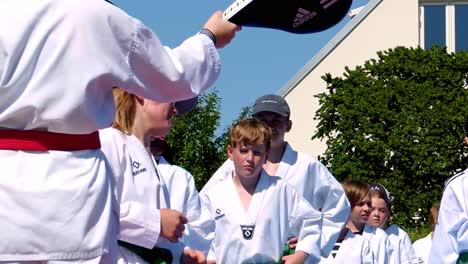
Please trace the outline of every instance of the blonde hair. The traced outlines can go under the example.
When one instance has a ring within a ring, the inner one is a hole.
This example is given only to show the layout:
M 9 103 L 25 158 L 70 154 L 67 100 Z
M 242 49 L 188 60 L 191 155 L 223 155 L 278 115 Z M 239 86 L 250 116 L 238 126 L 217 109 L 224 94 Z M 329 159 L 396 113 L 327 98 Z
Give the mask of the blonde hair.
M 130 134 L 133 126 L 135 116 L 136 102 L 136 96 L 127 92 L 123 89 L 119 87 L 114 87 L 113 92 L 116 108 L 116 113 L 114 118 L 113 127 L 117 129 L 126 134 Z
M 260 145 L 265 144 L 267 152 L 269 150 L 272 134 L 270 128 L 263 122 L 253 118 L 247 118 L 237 122 L 229 131 L 229 145 L 234 148 L 235 147 L 243 144 L 246 145 Z
M 360 181 L 354 180 L 349 180 L 343 183 L 343 188 L 350 203 L 352 208 L 369 195 L 369 185 L 366 183 Z

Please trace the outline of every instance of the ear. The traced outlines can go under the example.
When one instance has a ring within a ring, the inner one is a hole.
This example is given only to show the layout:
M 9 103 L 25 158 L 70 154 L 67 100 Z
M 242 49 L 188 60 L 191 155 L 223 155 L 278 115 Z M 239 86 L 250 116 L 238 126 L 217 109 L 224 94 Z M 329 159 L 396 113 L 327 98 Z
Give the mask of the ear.
M 140 96 L 136 96 L 135 94 L 135 99 L 137 103 L 138 104 L 143 105 L 144 104 L 144 100 L 146 100 L 142 97 Z
M 232 160 L 232 158 L 233 148 L 229 145 L 227 145 L 227 155 L 230 160 Z
M 292 126 L 292 121 L 290 120 L 288 120 L 286 130 L 286 132 L 289 132 L 291 130 Z

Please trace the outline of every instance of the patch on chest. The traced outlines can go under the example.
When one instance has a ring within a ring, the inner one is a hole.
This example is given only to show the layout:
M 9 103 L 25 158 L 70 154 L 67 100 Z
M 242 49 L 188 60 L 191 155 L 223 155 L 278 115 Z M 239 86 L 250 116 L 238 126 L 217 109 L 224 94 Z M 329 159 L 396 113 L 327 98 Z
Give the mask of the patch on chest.
M 240 225 L 242 231 L 243 237 L 246 240 L 248 240 L 252 239 L 255 228 L 255 225 Z

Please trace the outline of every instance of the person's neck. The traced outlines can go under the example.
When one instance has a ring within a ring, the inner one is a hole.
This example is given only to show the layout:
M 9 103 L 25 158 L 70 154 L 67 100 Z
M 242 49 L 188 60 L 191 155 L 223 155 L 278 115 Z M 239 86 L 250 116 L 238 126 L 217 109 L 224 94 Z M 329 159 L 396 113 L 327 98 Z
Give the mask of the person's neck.
M 359 232 L 359 233 L 362 232 L 365 226 L 365 224 L 363 223 L 355 223 L 352 221 L 348 221 L 346 225 L 346 227 L 354 233 Z
M 275 144 L 271 144 L 268 156 L 267 162 L 272 163 L 278 163 L 281 161 L 286 148 L 287 142 L 283 141 L 282 141 Z
M 257 176 L 240 176 L 236 173 L 234 171 L 233 176 L 233 181 L 235 185 L 242 188 L 248 193 L 251 195 L 254 193 L 260 177 L 261 172 L 259 172 Z
M 152 135 L 147 131 L 143 129 L 142 129 L 135 126 L 132 129 L 131 133 L 140 140 L 145 147 L 145 148 L 149 149 L 149 147 L 151 143 L 151 137 Z

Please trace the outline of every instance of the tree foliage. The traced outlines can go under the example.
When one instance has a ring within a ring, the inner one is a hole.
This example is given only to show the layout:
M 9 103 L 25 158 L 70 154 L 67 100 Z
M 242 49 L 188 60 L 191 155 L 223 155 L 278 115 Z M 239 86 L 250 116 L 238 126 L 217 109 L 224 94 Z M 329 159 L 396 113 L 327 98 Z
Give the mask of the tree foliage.
M 224 161 L 222 139 L 216 136 L 215 132 L 219 125 L 220 115 L 220 98 L 216 91 L 199 96 L 199 101 L 195 109 L 188 113 L 177 117 L 174 120 L 173 127 L 166 139 L 172 153 L 172 163 L 182 167 L 191 173 L 194 177 L 197 188 L 201 188 Z
M 191 173 L 194 177 L 196 185 L 198 189 L 202 188 L 213 174 L 227 158 L 226 149 L 228 133 L 230 126 L 224 129 L 220 136 L 216 136 L 216 132 L 220 125 L 220 98 L 216 90 L 213 92 L 200 96 L 199 101 L 195 109 L 188 113 L 175 118 L 171 132 L 167 136 L 166 141 L 170 149 L 170 153 L 163 154 L 171 163 L 182 167 Z M 244 107 L 239 116 L 232 124 L 250 115 L 251 111 L 251 107 Z
M 332 77 L 329 73 L 322 77 L 326 81 L 328 92 L 318 95 L 320 107 L 314 118 L 319 120 L 318 131 L 312 138 L 326 139 L 328 148 L 321 159 L 339 180 L 347 178 L 358 179 L 369 183 L 378 182 L 387 187 L 393 196 L 394 217 L 393 221 L 407 227 L 413 222 L 412 218 L 419 208 L 425 213 L 433 202 L 441 198 L 444 182 L 448 177 L 467 167 L 467 150 L 463 147 L 462 138 L 466 133 L 465 128 L 468 118 L 468 52 L 447 53 L 445 49 L 438 47 L 428 49 L 399 47 L 376 53 L 378 58 L 369 60 L 354 69 L 345 68 L 344 77 Z

